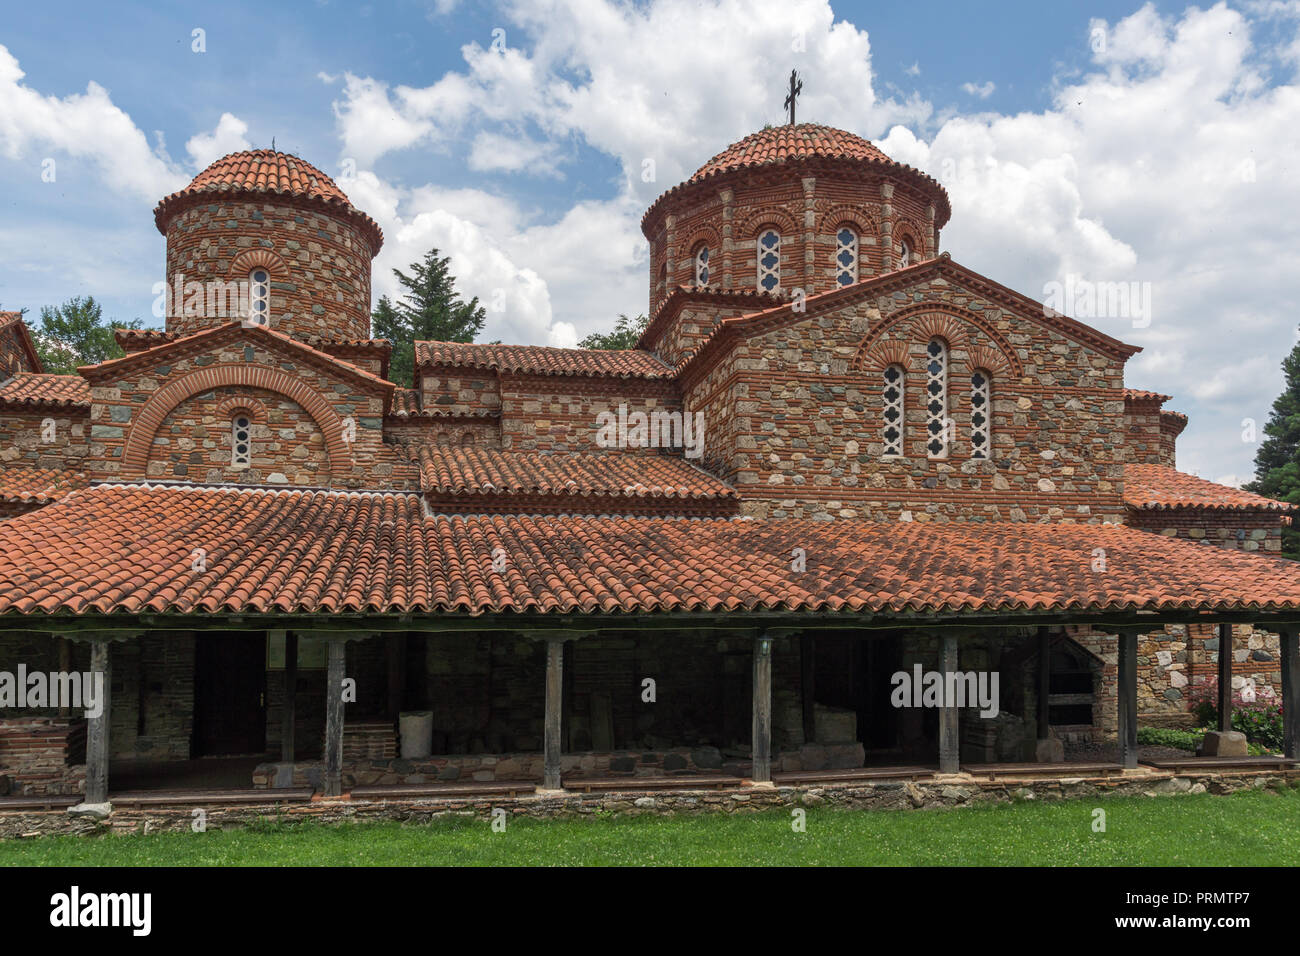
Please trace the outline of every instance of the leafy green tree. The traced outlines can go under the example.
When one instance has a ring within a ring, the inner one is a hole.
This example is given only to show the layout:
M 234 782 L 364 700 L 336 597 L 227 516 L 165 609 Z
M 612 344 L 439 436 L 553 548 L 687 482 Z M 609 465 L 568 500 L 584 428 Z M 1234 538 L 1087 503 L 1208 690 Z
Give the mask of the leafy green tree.
M 34 345 L 47 373 L 73 374 L 78 366 L 97 364 L 125 355 L 112 333 L 115 328 L 142 328 L 141 319 L 134 319 L 127 322 L 104 319 L 102 307 L 92 296 L 74 296 L 58 306 L 44 306 L 41 310 L 39 328 L 33 330 Z
M 1273 404 L 1271 415 L 1263 430 L 1266 437 L 1261 443 L 1255 457 L 1256 479 L 1243 487 L 1248 491 L 1300 505 L 1300 344 L 1296 344 L 1282 364 L 1286 387 Z M 1293 559 L 1300 559 L 1300 529 L 1293 524 L 1282 526 L 1282 554 Z
M 643 314 L 633 318 L 620 313 L 614 331 L 607 333 L 592 333 L 580 341 L 579 346 L 583 348 L 609 350 L 633 349 L 648 324 L 648 316 Z
M 439 249 L 430 249 L 422 261 L 410 264 L 410 275 L 394 268 L 394 274 L 405 291 L 395 302 L 382 295 L 372 313 L 372 335 L 389 340 L 393 343 L 388 379 L 401 386 L 411 387 L 414 379 L 414 342 L 418 340 L 472 342 L 485 325 L 486 313 L 476 297 L 465 303 L 455 289 L 455 277 L 449 273 L 449 258 L 439 256 Z

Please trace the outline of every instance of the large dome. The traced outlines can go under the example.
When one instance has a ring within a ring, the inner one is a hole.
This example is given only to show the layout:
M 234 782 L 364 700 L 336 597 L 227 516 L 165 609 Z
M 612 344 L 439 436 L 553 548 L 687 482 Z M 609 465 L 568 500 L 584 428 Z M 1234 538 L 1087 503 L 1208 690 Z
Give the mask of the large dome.
M 716 155 L 701 167 L 687 182 L 696 182 L 713 174 L 736 169 L 810 158 L 849 159 L 893 163 L 889 157 L 867 140 L 843 130 L 818 124 L 803 124 L 768 127 L 748 136 Z

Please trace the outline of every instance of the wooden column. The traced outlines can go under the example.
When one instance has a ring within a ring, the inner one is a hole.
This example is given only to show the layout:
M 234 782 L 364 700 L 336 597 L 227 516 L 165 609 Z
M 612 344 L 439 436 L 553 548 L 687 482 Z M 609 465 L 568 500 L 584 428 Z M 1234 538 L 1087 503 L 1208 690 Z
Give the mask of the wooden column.
M 543 755 L 544 789 L 555 790 L 561 789 L 562 722 L 564 639 L 546 638 L 546 669 Z
M 1300 756 L 1297 748 L 1300 744 L 1300 645 L 1300 628 L 1288 623 L 1280 628 L 1281 688 L 1282 698 L 1284 755 L 1289 758 Z
M 284 642 L 285 650 L 283 677 L 284 682 L 283 695 L 281 762 L 292 763 L 296 755 L 296 692 L 297 686 L 298 638 L 295 632 L 285 632 Z
M 343 683 L 345 675 L 346 643 L 343 638 L 331 637 L 328 643 L 326 722 L 324 757 L 325 768 L 324 795 L 328 797 L 340 797 L 342 790 L 342 759 L 344 718 Z
M 946 693 L 948 685 L 947 675 L 958 671 L 959 663 L 957 636 L 945 633 L 941 638 L 941 671 L 945 676 L 945 696 L 940 715 L 939 740 L 939 752 L 940 773 L 957 773 L 960 769 L 960 742 L 959 711 L 954 702 L 948 699 Z
M 111 684 L 111 666 L 110 643 L 106 640 L 96 640 L 91 645 L 90 668 L 91 674 L 102 674 L 102 700 L 99 716 L 88 718 L 87 737 L 87 771 L 84 802 L 91 804 L 107 802 L 108 786 L 109 739 Z
M 1051 635 L 1047 626 L 1040 626 L 1037 630 L 1038 652 L 1037 723 L 1037 740 L 1047 740 L 1050 736 L 1049 696 L 1050 692 L 1050 657 Z
M 803 734 L 805 743 L 814 743 L 816 738 L 815 685 L 815 636 L 806 632 L 800 638 L 801 681 Z
M 771 782 L 771 736 L 772 680 L 771 658 L 772 636 L 762 632 L 755 640 L 753 655 L 752 705 L 752 741 L 751 745 L 752 763 L 751 779 L 755 782 Z
M 1222 622 L 1219 626 L 1218 691 L 1218 731 L 1231 731 L 1233 652 L 1233 641 L 1232 624 Z
M 1121 765 L 1127 769 L 1135 769 L 1137 765 L 1137 645 L 1138 631 L 1129 629 L 1121 629 L 1118 634 L 1118 673 L 1117 677 L 1118 711 L 1118 740 Z

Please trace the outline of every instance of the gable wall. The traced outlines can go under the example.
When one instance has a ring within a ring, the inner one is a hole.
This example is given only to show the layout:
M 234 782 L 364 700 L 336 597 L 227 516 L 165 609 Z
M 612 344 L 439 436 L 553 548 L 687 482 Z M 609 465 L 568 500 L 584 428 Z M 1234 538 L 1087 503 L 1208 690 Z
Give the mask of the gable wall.
M 709 448 L 730 458 L 726 476 L 735 481 L 744 498 L 743 514 L 775 517 L 866 517 L 884 520 L 1121 521 L 1124 449 L 1122 363 L 936 277 L 908 289 L 752 337 L 736 345 L 731 357 L 692 386 L 687 396 L 688 407 L 721 402 L 718 419 L 734 418 Z M 947 306 L 972 313 L 1009 345 L 1024 371 L 1017 380 L 1008 368 L 993 371 L 993 455 L 984 461 L 969 458 L 969 384 L 973 357 L 1002 351 L 996 337 L 963 317 L 946 319 L 953 335 L 949 358 L 949 411 L 958 432 L 947 459 L 929 459 L 925 452 L 924 350 L 935 327 L 933 314 Z M 883 459 L 881 377 L 878 368 L 858 368 L 862 339 L 884 326 L 871 345 L 906 350 L 906 455 L 896 459 Z M 890 325 L 891 315 L 922 303 L 937 307 Z
M 16 326 L 11 326 L 0 331 L 0 383 L 20 372 L 36 372 L 21 339 L 21 334 Z
M 660 381 L 587 377 L 507 375 L 501 376 L 501 446 L 506 449 L 563 452 L 647 451 L 657 453 L 656 449 L 626 448 L 605 448 L 598 444 L 598 416 L 605 412 L 618 414 L 620 405 L 625 405 L 629 412 L 640 411 L 648 415 L 656 410 L 681 411 L 681 402 L 674 384 Z

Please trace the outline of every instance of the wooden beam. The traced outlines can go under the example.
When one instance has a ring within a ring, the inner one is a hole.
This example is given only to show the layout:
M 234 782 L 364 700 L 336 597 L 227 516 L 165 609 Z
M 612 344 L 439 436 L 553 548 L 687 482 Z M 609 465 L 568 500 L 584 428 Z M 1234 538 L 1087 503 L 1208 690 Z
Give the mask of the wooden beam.
M 97 641 L 91 646 L 90 667 L 91 675 L 102 674 L 102 700 L 99 715 L 88 718 L 87 737 L 87 771 L 85 787 L 85 803 L 106 803 L 108 791 L 108 767 L 110 752 L 109 738 L 111 687 L 111 655 L 108 641 Z
M 1281 680 L 1284 756 L 1295 759 L 1300 753 L 1300 690 L 1300 628 L 1282 628 L 1280 634 Z
M 550 790 L 561 789 L 563 673 L 564 643 L 563 639 L 553 639 L 546 642 L 546 669 L 544 717 L 543 764 L 544 775 L 543 788 Z
M 1117 681 L 1118 711 L 1118 739 L 1121 767 L 1134 770 L 1137 766 L 1137 650 L 1138 629 L 1125 628 L 1118 631 Z
M 751 743 L 752 765 L 751 779 L 755 782 L 771 782 L 772 647 L 773 636 L 763 632 L 754 640 L 752 695 L 752 738 Z
M 296 694 L 298 679 L 297 667 L 298 663 L 298 635 L 294 632 L 284 632 L 284 640 L 285 654 L 283 676 L 283 705 L 281 735 L 281 762 L 292 763 L 296 756 Z
M 1037 740 L 1050 739 L 1050 717 L 1049 708 L 1051 635 L 1048 627 L 1040 626 L 1037 630 L 1038 654 L 1037 725 Z
M 959 711 L 954 701 L 947 699 L 946 693 L 940 713 L 939 740 L 939 753 L 940 773 L 957 773 L 960 769 L 960 736 Z M 951 685 L 947 678 L 948 674 L 955 673 L 959 668 L 958 639 L 955 634 L 943 634 L 940 638 L 941 671 L 944 675 L 944 689 Z
M 342 794 L 342 754 L 344 719 L 343 685 L 345 674 L 346 642 L 342 639 L 331 639 L 328 644 L 326 718 L 326 726 L 324 747 L 325 767 L 325 797 L 336 797 Z
M 815 688 L 815 659 L 816 637 L 810 633 L 800 634 L 800 651 L 803 735 L 805 743 L 815 742 L 816 733 Z
M 1220 623 L 1218 630 L 1219 635 L 1218 682 L 1218 731 L 1231 731 L 1233 654 L 1233 640 L 1232 623 Z

